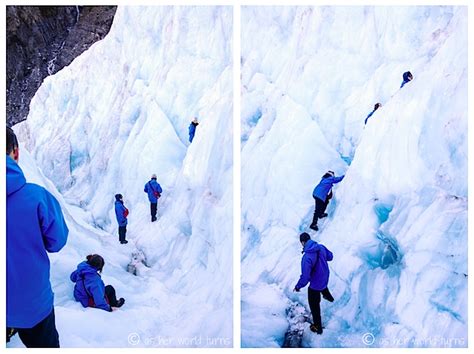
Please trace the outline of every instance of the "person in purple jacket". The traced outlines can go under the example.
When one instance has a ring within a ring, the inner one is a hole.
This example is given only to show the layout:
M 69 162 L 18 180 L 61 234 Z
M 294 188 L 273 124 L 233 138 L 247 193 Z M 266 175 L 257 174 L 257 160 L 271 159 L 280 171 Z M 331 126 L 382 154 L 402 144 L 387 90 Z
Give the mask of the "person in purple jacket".
M 101 275 L 105 262 L 102 256 L 95 254 L 86 256 L 86 260 L 80 263 L 75 271 L 71 273 L 70 280 L 75 283 L 74 290 L 74 298 L 81 303 L 83 307 L 92 307 L 102 309 L 106 311 L 111 311 L 122 306 L 125 301 L 124 297 L 117 300 L 115 289 L 110 285 L 105 286 L 101 278 Z
M 308 294 L 308 301 L 311 311 L 313 319 L 313 323 L 310 327 L 311 331 L 322 334 L 323 330 L 321 319 L 320 309 L 321 293 L 323 298 L 330 302 L 335 301 L 327 286 L 330 272 L 327 262 L 333 260 L 333 254 L 323 245 L 316 242 L 311 239 L 308 233 L 302 233 L 300 236 L 300 241 L 303 247 L 303 254 L 301 265 L 302 273 L 297 284 L 294 286 L 294 291 L 298 292 L 309 283 Z
M 311 222 L 310 228 L 316 231 L 318 230 L 317 222 L 319 218 L 327 217 L 325 211 L 330 199 L 332 198 L 332 189 L 333 185 L 340 182 L 344 177 L 344 175 L 336 178 L 333 171 L 329 171 L 324 174 L 321 180 L 318 185 L 314 188 L 313 193 L 313 197 L 315 200 L 315 209 L 312 224 Z

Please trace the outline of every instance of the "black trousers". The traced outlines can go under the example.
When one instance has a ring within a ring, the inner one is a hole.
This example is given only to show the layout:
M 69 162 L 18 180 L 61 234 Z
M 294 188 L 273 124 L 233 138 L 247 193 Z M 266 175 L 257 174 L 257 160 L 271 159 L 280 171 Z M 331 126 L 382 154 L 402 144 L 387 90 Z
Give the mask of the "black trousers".
M 105 295 L 107 298 L 109 302 L 109 305 L 113 307 L 117 307 L 117 301 L 115 289 L 111 285 L 107 285 L 106 287 L 105 285 Z
M 314 197 L 315 201 L 315 209 L 313 217 L 312 225 L 317 225 L 318 219 L 324 212 L 327 206 L 328 202 L 322 200 L 318 198 Z
M 28 348 L 60 348 L 59 340 L 59 336 L 55 324 L 55 320 L 54 307 L 50 314 L 36 325 L 34 327 L 26 329 L 22 328 L 17 329 L 20 338 L 24 345 Z
M 326 200 L 324 201 L 318 198 L 314 197 L 315 201 L 315 209 L 312 223 L 313 225 L 317 225 L 318 220 L 322 215 L 325 211 L 328 205 L 330 200 L 332 197 L 332 191 L 330 191 L 326 198 Z
M 320 305 L 321 297 L 322 293 L 324 298 L 331 302 L 335 300 L 327 288 L 321 291 L 315 290 L 308 287 L 308 301 L 311 312 L 313 318 L 313 322 L 318 328 L 322 328 L 321 317 Z
M 157 203 L 150 203 L 150 207 L 151 215 L 152 219 L 156 219 L 157 209 Z
M 125 241 L 126 233 L 126 226 L 119 226 L 118 230 L 119 234 L 119 241 L 121 242 Z

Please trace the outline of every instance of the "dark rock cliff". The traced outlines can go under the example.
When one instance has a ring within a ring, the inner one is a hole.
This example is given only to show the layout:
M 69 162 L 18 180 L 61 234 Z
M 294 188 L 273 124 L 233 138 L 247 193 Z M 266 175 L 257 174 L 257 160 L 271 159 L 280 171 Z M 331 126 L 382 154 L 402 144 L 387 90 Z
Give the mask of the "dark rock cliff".
M 6 15 L 7 56 L 6 65 L 6 95 L 7 125 L 11 126 L 26 119 L 29 112 L 30 101 L 46 77 L 52 75 L 71 63 L 78 56 L 90 47 L 93 43 L 104 38 L 110 30 L 116 10 L 116 6 L 6 6 Z

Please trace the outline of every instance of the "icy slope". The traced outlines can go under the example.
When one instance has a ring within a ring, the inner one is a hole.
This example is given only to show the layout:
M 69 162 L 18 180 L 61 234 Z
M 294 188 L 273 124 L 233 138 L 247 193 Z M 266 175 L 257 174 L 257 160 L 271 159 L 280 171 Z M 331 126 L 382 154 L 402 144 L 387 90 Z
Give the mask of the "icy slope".
M 68 67 L 46 80 L 34 98 L 27 122 L 16 127 L 22 146 L 29 150 L 38 166 L 64 197 L 65 208 L 71 216 L 68 220 L 71 230 L 70 242 L 56 257 L 52 269 L 52 282 L 56 297 L 58 327 L 63 346 L 146 346 L 230 346 L 232 342 L 232 130 L 232 12 L 230 7 L 119 7 L 110 34 L 79 57 Z M 85 310 L 72 298 L 72 283 L 64 279 L 89 252 L 101 253 L 105 258 L 104 281 L 117 287 L 118 295 L 127 298 L 124 308 L 112 314 L 92 309 Z M 115 193 L 122 193 L 130 211 L 127 235 L 128 245 L 119 245 L 113 203 Z M 143 188 L 153 172 L 165 191 L 158 204 L 158 221 L 152 224 L 149 215 L 149 203 Z M 193 144 L 188 143 L 188 125 L 195 114 L 200 121 Z M 134 263 L 136 276 L 126 271 L 134 254 L 136 259 Z M 90 326 L 83 328 L 76 323 L 90 322 Z
M 323 336 L 317 336 L 305 329 L 301 346 L 351 347 L 355 346 L 422 347 L 467 346 L 467 9 L 462 7 L 374 7 L 272 8 L 245 7 L 242 12 L 243 89 L 242 98 L 242 218 L 242 342 L 244 346 L 282 346 L 289 326 L 287 311 L 299 302 L 308 310 L 306 289 L 299 294 L 291 292 L 300 274 L 301 247 L 297 239 L 300 232 L 309 230 L 313 238 L 334 252 L 329 287 L 336 299 L 332 305 L 322 300 Z M 316 233 L 308 229 L 314 207 L 311 191 L 328 168 L 347 177 L 334 188 L 335 196 L 328 208 L 329 217 L 320 221 L 321 230 Z M 414 74 L 414 80 L 400 90 L 401 74 L 408 69 Z M 383 104 L 364 128 L 364 120 L 376 101 Z

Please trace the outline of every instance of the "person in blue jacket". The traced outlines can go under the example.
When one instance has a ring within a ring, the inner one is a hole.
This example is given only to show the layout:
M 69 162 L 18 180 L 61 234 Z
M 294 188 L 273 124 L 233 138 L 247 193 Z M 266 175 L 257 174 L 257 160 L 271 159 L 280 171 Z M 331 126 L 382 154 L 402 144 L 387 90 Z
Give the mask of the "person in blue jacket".
M 300 242 L 303 247 L 303 255 L 301 263 L 301 275 L 297 283 L 294 288 L 294 291 L 298 292 L 309 283 L 308 294 L 308 302 L 312 313 L 313 323 L 309 328 L 318 334 L 323 334 L 323 329 L 321 319 L 320 303 L 322 294 L 323 298 L 330 302 L 335 301 L 328 288 L 328 283 L 330 271 L 327 262 L 333 260 L 333 254 L 323 245 L 313 241 L 307 233 L 300 234 Z
M 157 181 L 157 177 L 156 174 L 152 174 L 150 181 L 146 183 L 144 188 L 144 192 L 148 194 L 148 198 L 150 202 L 151 220 L 153 222 L 157 220 L 156 216 L 157 212 L 157 202 L 160 197 L 161 197 L 162 189 L 160 185 Z
M 372 112 L 369 113 L 365 120 L 365 123 L 364 124 L 366 125 L 368 120 L 373 114 L 376 110 L 382 106 L 381 103 L 376 103 Z
M 86 256 L 86 260 L 80 263 L 75 271 L 71 273 L 70 280 L 75 283 L 74 290 L 74 296 L 75 300 L 81 303 L 83 307 L 92 307 L 112 312 L 115 308 L 119 308 L 124 304 L 125 300 L 124 298 L 117 299 L 115 289 L 110 285 L 105 286 L 101 278 L 101 275 L 105 262 L 102 256 L 95 254 Z
M 197 126 L 199 125 L 197 117 L 194 117 L 193 121 L 190 124 L 188 129 L 189 131 L 189 142 L 191 143 L 194 137 Z
M 408 71 L 403 73 L 403 81 L 400 87 L 401 88 L 407 83 L 413 79 L 413 76 L 410 71 Z
M 123 197 L 121 194 L 116 194 L 115 197 L 116 201 L 115 202 L 115 212 L 117 220 L 119 226 L 118 230 L 119 236 L 119 240 L 121 244 L 127 244 L 128 242 L 126 239 L 126 235 L 127 217 L 129 213 L 128 209 L 124 206 Z
M 19 160 L 19 146 L 16 136 L 11 128 L 6 127 L 6 278 L 6 315 L 7 337 L 17 332 L 21 340 L 26 347 L 59 347 L 59 336 L 55 325 L 54 296 L 50 281 L 50 261 L 47 254 L 60 251 L 66 244 L 69 230 L 67 226 L 59 203 L 51 193 L 39 185 L 27 183 L 22 170 L 18 164 Z
M 332 195 L 332 186 L 335 184 L 341 182 L 345 175 L 336 178 L 333 171 L 329 171 L 324 174 L 321 180 L 318 185 L 314 188 L 313 193 L 313 197 L 315 200 L 315 209 L 312 224 L 311 222 L 310 228 L 316 231 L 318 230 L 317 222 L 319 218 L 322 218 L 328 216 L 325 212 L 327 206 Z

